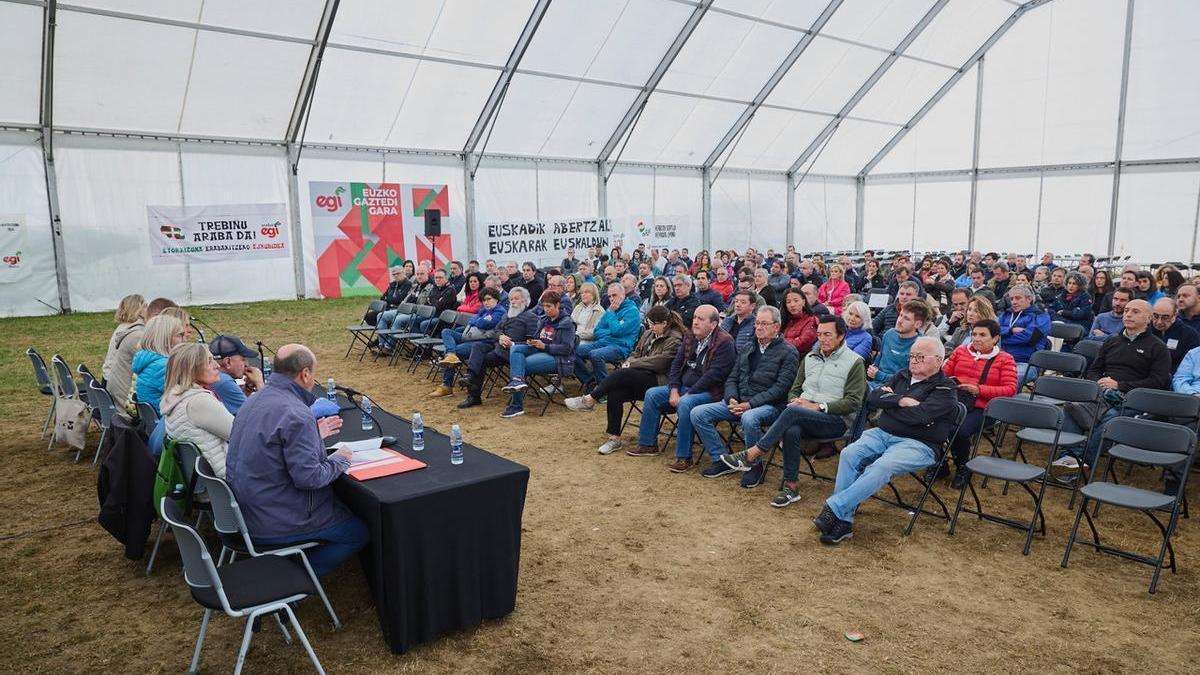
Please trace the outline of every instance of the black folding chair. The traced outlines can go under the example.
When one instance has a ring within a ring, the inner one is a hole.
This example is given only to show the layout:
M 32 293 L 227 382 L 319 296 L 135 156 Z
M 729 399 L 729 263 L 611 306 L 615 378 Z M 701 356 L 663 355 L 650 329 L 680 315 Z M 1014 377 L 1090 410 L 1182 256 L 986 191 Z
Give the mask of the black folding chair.
M 1083 337 L 1085 332 L 1084 328 L 1078 324 L 1059 321 L 1052 322 L 1049 337 L 1054 338 L 1062 339 L 1065 345 L 1073 345 Z
M 356 347 L 360 347 L 362 354 L 361 358 L 366 354 L 374 339 L 377 328 L 378 315 L 386 309 L 386 303 L 381 300 L 374 300 L 369 305 L 367 310 L 359 324 L 345 327 L 352 337 L 344 358 L 348 358 Z
M 573 368 L 559 368 L 553 373 L 542 375 L 534 374 L 526 376 L 527 388 L 536 397 L 543 400 L 543 406 L 538 416 L 544 416 L 550 404 L 555 403 L 565 407 L 565 400 L 566 396 L 564 386 L 570 380 L 578 381 L 574 374 Z M 578 334 L 575 334 L 573 353 L 578 349 L 580 340 Z
M 200 457 L 199 449 L 192 443 L 188 441 L 176 441 L 174 445 L 175 460 L 178 462 L 184 478 L 182 498 L 185 503 L 184 513 L 191 514 L 194 510 L 197 514 L 194 527 L 199 528 L 205 513 L 209 513 L 211 519 L 211 505 L 207 502 L 202 502 L 195 499 L 197 494 L 203 493 L 203 486 L 199 485 L 194 469 L 197 457 Z M 167 523 L 164 518 L 160 523 L 146 571 L 147 577 L 151 574 Z M 172 452 L 172 446 L 168 443 L 164 443 L 163 452 Z M 197 487 L 201 488 L 198 492 Z
M 856 414 L 852 423 L 843 435 L 833 438 L 824 438 L 804 439 L 818 444 L 843 442 L 847 445 L 857 439 L 861 433 L 864 419 L 867 413 L 866 401 Z M 811 457 L 807 454 L 802 453 L 801 458 L 805 465 L 799 471 L 814 480 L 820 480 L 832 483 L 836 476 L 818 473 Z M 774 461 L 782 444 L 782 442 L 770 448 L 764 467 L 764 474 L 773 467 L 783 468 L 782 463 Z M 785 481 L 781 476 L 780 485 L 781 490 Z
M 1098 355 L 1101 347 L 1103 343 L 1101 341 L 1086 339 L 1078 342 L 1073 346 L 1072 353 L 1080 355 L 1084 357 L 1089 368 L 1091 364 Z
M 425 337 L 414 338 L 410 342 L 412 351 L 410 365 L 405 369 L 413 373 L 417 371 L 423 359 L 427 357 L 432 359 L 434 354 L 433 347 L 444 345 L 441 337 L 433 337 L 439 334 L 442 327 L 454 325 L 458 315 L 457 310 L 449 309 L 444 311 L 439 315 L 438 320 L 428 331 L 424 333 Z
M 30 358 L 39 392 L 43 395 L 50 397 L 51 401 L 49 410 L 45 420 L 40 438 L 44 438 L 49 428 L 49 424 L 53 418 L 56 405 L 56 398 L 52 382 L 45 361 L 35 349 L 27 348 L 26 355 Z
M 165 497 L 160 501 L 163 518 L 171 527 L 183 561 L 185 580 L 195 601 L 205 608 L 200 629 L 189 670 L 190 675 L 198 671 L 199 659 L 212 611 L 221 611 L 233 618 L 247 617 L 234 674 L 241 674 L 253 634 L 253 625 L 259 617 L 274 615 L 288 643 L 292 640 L 279 618 L 281 613 L 286 615 L 318 673 L 325 673 L 290 605 L 314 594 L 315 588 L 303 567 L 291 558 L 279 556 L 253 557 L 219 567 L 214 564 L 203 540 L 196 530 L 184 523 L 184 515 L 171 499 Z
M 904 531 L 905 536 L 910 535 L 921 512 L 946 520 L 950 520 L 950 514 L 947 506 L 934 489 L 938 473 L 947 460 L 950 447 L 954 441 L 968 412 L 966 406 L 960 401 L 956 401 L 954 426 L 950 435 L 939 448 L 936 462 L 930 467 L 923 467 L 908 473 L 922 488 L 922 493 L 916 504 L 911 504 L 904 499 L 893 480 L 886 486 L 891 489 L 894 499 L 873 495 L 874 499 L 908 510 L 912 515 Z M 941 513 L 925 510 L 924 505 L 931 496 L 940 509 Z M 932 474 L 927 470 L 933 469 Z
M 1037 429 L 1048 429 L 1052 431 L 1051 450 L 1044 466 L 1037 466 L 993 456 L 978 455 L 979 436 L 973 445 L 972 456 L 965 466 L 970 472 L 960 492 L 955 512 L 951 520 L 949 534 L 955 533 L 960 513 L 965 512 L 975 514 L 981 519 L 1027 531 L 1023 554 L 1029 554 L 1035 529 L 1045 535 L 1045 525 L 1042 506 L 1050 465 L 1056 455 L 1064 416 L 1063 410 L 1050 404 L 1014 398 L 994 398 L 989 401 L 985 413 L 985 424 L 989 418 L 1000 424 Z M 985 512 L 974 485 L 975 475 L 1019 484 L 1034 500 L 1034 511 L 1028 523 Z M 976 505 L 974 509 L 964 508 L 964 498 L 969 489 Z M 1036 493 L 1028 486 L 1032 482 L 1037 482 L 1040 488 Z
M 52 357 L 51 364 L 53 375 L 51 386 L 55 396 L 68 399 L 80 398 L 78 386 L 66 361 L 60 355 L 56 354 Z M 53 448 L 54 434 L 50 434 L 47 450 Z M 80 458 L 82 450 L 78 450 L 76 457 L 76 462 Z
M 1024 390 L 1025 386 L 1033 382 L 1048 371 L 1053 371 L 1068 377 L 1080 377 L 1087 371 L 1087 361 L 1083 356 L 1069 352 L 1059 352 L 1048 350 L 1038 350 L 1031 355 L 1024 375 L 1018 384 L 1017 391 L 1018 397 Z M 1035 376 L 1030 376 L 1035 367 L 1039 374 Z
M 1171 423 L 1125 417 L 1118 417 L 1106 423 L 1102 443 L 1102 456 L 1109 459 L 1103 476 L 1111 475 L 1115 460 L 1178 470 L 1181 475 L 1179 488 L 1175 494 L 1100 481 L 1091 481 L 1081 489 L 1081 499 L 1061 565 L 1066 568 L 1078 534 L 1080 520 L 1086 517 L 1093 539 L 1079 541 L 1097 550 L 1155 567 L 1148 592 L 1154 594 L 1165 559 L 1169 558 L 1168 570 L 1176 572 L 1175 553 L 1170 541 L 1178 524 L 1186 481 L 1195 458 L 1196 434 L 1192 429 Z M 1155 525 L 1163 538 L 1157 557 L 1151 557 L 1102 543 L 1094 521 L 1095 516 L 1088 511 L 1089 502 L 1105 504 L 1143 512 Z M 1166 526 L 1154 513 L 1167 510 L 1170 514 Z
M 446 348 L 444 344 L 440 342 L 431 346 L 430 369 L 426 377 L 432 381 L 435 377 L 440 367 L 439 360 L 446 355 Z M 455 312 L 455 317 L 452 328 L 465 330 L 471 319 L 476 315 L 468 312 Z
M 1048 445 L 1056 438 L 1059 450 L 1086 445 L 1102 409 L 1101 390 L 1094 381 L 1057 376 L 1042 376 L 1035 380 L 1031 400 L 1052 405 L 1064 405 L 1070 403 L 1090 405 L 1094 410 L 1086 427 L 1079 433 L 1064 431 L 1056 434 L 1053 430 L 1045 428 L 1023 428 L 1015 434 L 1017 439 L 1012 459 L 1029 462 L 1024 453 L 1024 443 Z M 1070 487 L 1072 491 L 1071 507 L 1074 503 L 1075 491 L 1081 484 L 1082 471 L 1068 482 L 1055 481 L 1050 484 L 1055 487 Z M 1007 483 L 1003 494 L 1007 494 Z
M 1130 390 L 1125 396 L 1122 406 L 1122 415 L 1168 422 L 1185 426 L 1200 434 L 1200 397 L 1171 391 L 1143 388 Z M 1183 495 L 1183 518 L 1189 518 L 1188 501 L 1186 494 Z M 1177 472 L 1166 467 L 1163 471 L 1165 480 L 1168 476 L 1178 480 Z M 1131 473 L 1137 463 L 1129 463 L 1126 475 Z M 1116 482 L 1115 474 L 1111 479 Z
M 426 320 L 433 318 L 435 308 L 430 305 L 421 305 L 414 308 L 414 318 L 409 330 L 392 333 L 390 339 L 394 340 L 389 365 L 394 366 L 401 357 L 410 358 L 413 354 L 414 349 L 412 341 L 418 339 L 428 337 L 432 332 L 433 328 L 428 332 L 417 330 L 411 328 Z

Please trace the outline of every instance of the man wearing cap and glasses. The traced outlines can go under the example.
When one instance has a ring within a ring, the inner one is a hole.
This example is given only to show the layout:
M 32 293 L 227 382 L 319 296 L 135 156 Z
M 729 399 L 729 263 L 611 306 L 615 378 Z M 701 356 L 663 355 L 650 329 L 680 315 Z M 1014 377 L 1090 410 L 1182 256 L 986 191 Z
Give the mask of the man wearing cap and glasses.
M 211 388 L 227 409 L 229 413 L 236 416 L 241 407 L 245 403 L 247 396 L 261 390 L 264 385 L 263 374 L 259 368 L 249 365 L 245 359 L 257 357 L 258 353 L 248 347 L 236 336 L 217 336 L 209 345 L 210 352 L 217 361 L 220 372 L 218 380 Z

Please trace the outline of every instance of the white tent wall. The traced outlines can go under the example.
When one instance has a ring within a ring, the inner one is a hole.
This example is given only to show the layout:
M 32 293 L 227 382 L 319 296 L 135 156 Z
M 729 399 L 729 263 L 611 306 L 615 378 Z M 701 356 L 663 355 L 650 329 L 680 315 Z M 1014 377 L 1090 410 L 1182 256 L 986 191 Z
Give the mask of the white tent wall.
M 1197 233 L 1200 229 L 1200 168 L 1180 166 L 1165 170 L 1162 166 L 1153 171 L 1143 170 L 1126 170 L 1121 178 L 1116 237 L 1117 245 L 1116 254 L 1131 255 L 1144 260 L 1187 262 L 1196 258 Z
M 42 150 L 39 135 L 31 133 L 0 133 L 0 219 L 13 215 L 22 217 L 25 227 L 24 244 L 20 252 L 21 264 L 29 266 L 29 274 L 12 283 L 0 283 L 0 316 L 18 316 L 52 314 L 59 309 L 56 269 L 52 245 Z M 15 256 L 19 251 L 2 250 L 0 256 Z
M 795 233 L 792 242 L 800 251 L 819 250 L 843 250 L 855 247 L 855 239 L 857 187 L 853 179 L 808 175 L 793 191 Z
M 748 248 L 784 250 L 786 246 L 787 176 L 748 173 L 727 169 L 722 171 L 712 187 L 712 236 L 713 248 L 732 248 L 740 252 Z
M 701 248 L 703 240 L 702 179 L 700 170 L 633 166 L 618 166 L 612 173 L 607 184 L 607 215 L 613 221 L 614 231 L 625 233 L 626 248 L 634 247 L 643 242 L 677 248 L 688 247 L 693 253 Z M 639 221 L 651 227 L 657 224 L 673 225 L 677 228 L 674 240 L 656 240 L 651 236 L 642 236 L 636 227 Z
M 863 244 L 865 248 L 884 249 L 940 250 L 962 249 L 967 246 L 970 205 L 970 182 L 960 178 L 931 176 L 920 179 L 884 179 L 868 181 L 865 188 Z

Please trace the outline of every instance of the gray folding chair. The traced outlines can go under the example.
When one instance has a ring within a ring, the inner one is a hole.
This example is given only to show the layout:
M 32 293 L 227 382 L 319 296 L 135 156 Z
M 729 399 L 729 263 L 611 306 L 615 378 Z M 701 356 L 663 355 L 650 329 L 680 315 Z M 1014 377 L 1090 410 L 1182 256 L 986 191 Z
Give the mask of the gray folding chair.
M 1098 355 L 1101 347 L 1103 343 L 1101 341 L 1084 339 L 1078 342 L 1073 346 L 1072 353 L 1085 357 L 1088 368 Z
M 1061 565 L 1066 568 L 1076 540 L 1081 519 L 1086 518 L 1092 534 L 1092 540 L 1079 540 L 1084 544 L 1092 546 L 1095 550 L 1152 566 L 1154 570 L 1148 593 L 1155 594 L 1163 563 L 1169 557 L 1168 570 L 1176 572 L 1175 553 L 1170 541 L 1178 523 L 1186 481 L 1195 458 L 1196 434 L 1192 429 L 1171 423 L 1125 417 L 1118 417 L 1105 424 L 1101 458 L 1107 457 L 1108 462 L 1103 476 L 1111 474 L 1115 460 L 1178 470 L 1181 474 L 1181 483 L 1175 494 L 1102 481 L 1091 481 L 1079 490 L 1082 497 L 1066 547 Z M 1157 557 L 1151 557 L 1102 543 L 1094 521 L 1095 517 L 1088 509 L 1090 503 L 1105 504 L 1142 512 L 1155 524 L 1163 538 Z M 1165 510 L 1171 513 L 1166 526 L 1154 513 Z
M 346 330 L 351 333 L 351 340 L 344 358 L 348 358 L 356 348 L 360 348 L 364 356 L 374 340 L 377 327 L 378 316 L 386 309 L 386 303 L 381 300 L 375 300 L 370 303 L 366 312 L 358 325 L 347 326 Z M 367 320 L 372 314 L 376 315 L 374 322 Z
M 209 464 L 202 456 L 197 456 L 194 465 L 195 475 L 210 499 L 211 515 L 222 546 L 217 565 L 234 563 L 239 553 L 253 557 L 269 555 L 278 556 L 295 556 L 302 564 L 322 602 L 325 606 L 336 628 L 340 628 L 341 624 L 317 576 L 313 570 L 304 551 L 319 545 L 317 541 L 295 544 L 280 545 L 276 547 L 254 544 L 250 537 L 239 505 L 231 489 L 223 479 L 217 477 Z
M 1086 372 L 1088 365 L 1086 359 L 1080 355 L 1068 352 L 1059 352 L 1048 350 L 1038 350 L 1031 355 L 1028 363 L 1030 367 L 1026 371 L 1024 376 L 1018 384 L 1017 395 L 1020 396 L 1025 386 L 1036 380 L 1037 376 L 1030 376 L 1035 367 L 1039 376 L 1049 370 L 1057 372 L 1064 376 L 1071 377 L 1080 377 Z
M 200 656 L 212 611 L 220 611 L 233 618 L 247 617 L 234 671 L 235 675 L 242 671 L 253 634 L 253 625 L 257 618 L 274 615 L 278 621 L 280 611 L 286 615 L 318 673 L 325 673 L 290 605 L 311 595 L 315 590 L 303 567 L 291 558 L 280 556 L 253 557 L 219 567 L 214 564 L 203 540 L 195 529 L 185 524 L 183 514 L 171 499 L 164 497 L 161 501 L 161 511 L 164 519 L 171 527 L 183 561 L 185 579 L 194 600 L 204 608 L 201 626 L 188 673 L 197 674 Z M 289 643 L 291 639 L 281 621 L 279 625 Z
M 111 426 L 113 418 L 117 413 L 115 404 L 107 390 L 99 386 L 99 383 L 93 380 L 89 386 L 89 402 L 96 413 L 97 422 L 101 430 L 96 449 L 93 464 L 96 465 L 103 448 L 103 443 Z
M 45 420 L 40 438 L 44 438 L 49 428 L 50 423 L 54 415 L 56 400 L 54 389 L 45 361 L 35 349 L 27 348 L 26 355 L 30 358 L 39 392 L 43 395 L 50 397 L 51 401 L 49 410 Z
M 200 456 L 199 450 L 191 441 L 182 440 L 174 442 L 174 451 L 176 460 L 179 464 L 184 478 L 183 493 L 174 498 L 184 500 L 186 506 L 185 510 L 188 514 L 195 510 L 197 515 L 194 527 L 199 528 L 205 513 L 211 514 L 211 508 L 209 503 L 195 499 L 196 495 L 203 494 L 203 486 L 198 486 L 198 480 L 194 470 L 196 458 Z M 146 570 L 147 577 L 151 574 L 166 526 L 166 520 L 160 520 L 159 526 Z M 171 444 L 164 442 L 163 452 L 171 452 Z
M 1062 339 L 1065 344 L 1072 345 L 1081 339 L 1085 332 L 1084 328 L 1078 324 L 1059 321 L 1055 321 L 1051 323 L 1050 337 Z
M 152 434 L 157 424 L 159 416 L 156 410 L 149 403 L 141 402 L 136 402 L 136 408 L 138 413 L 139 427 L 148 437 Z
M 968 479 L 960 490 L 957 506 L 950 525 L 949 534 L 955 533 L 959 516 L 963 511 L 977 515 L 981 519 L 1026 531 L 1023 555 L 1029 554 L 1035 529 L 1045 535 L 1045 525 L 1042 506 L 1050 465 L 1056 454 L 1064 416 L 1063 410 L 1050 404 L 1014 398 L 995 398 L 990 400 L 985 411 L 984 425 L 990 419 L 999 424 L 1051 430 L 1053 435 L 1047 461 L 1044 465 L 1038 466 L 990 455 L 982 456 L 978 454 L 979 436 L 974 443 L 971 458 L 967 463 Z M 985 512 L 974 485 L 975 475 L 1019 484 L 1034 500 L 1034 511 L 1028 523 Z M 975 509 L 964 509 L 964 498 L 969 489 L 975 504 Z M 1028 486 L 1032 482 L 1037 482 L 1040 488 L 1036 493 Z
M 58 397 L 70 399 L 79 398 L 79 391 L 69 366 L 61 356 L 57 354 L 52 357 L 51 364 L 53 375 L 51 379 L 51 386 L 57 401 Z M 52 432 L 46 450 L 53 448 L 54 436 Z M 80 456 L 77 452 L 76 462 Z

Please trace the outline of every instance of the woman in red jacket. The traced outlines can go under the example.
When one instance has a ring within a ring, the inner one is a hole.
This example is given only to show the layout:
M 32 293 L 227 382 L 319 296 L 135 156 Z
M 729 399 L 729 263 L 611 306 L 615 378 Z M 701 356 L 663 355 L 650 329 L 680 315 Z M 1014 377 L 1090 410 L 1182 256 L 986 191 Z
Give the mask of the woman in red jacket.
M 784 339 L 798 350 L 802 360 L 816 342 L 817 318 L 810 309 L 806 297 L 803 292 L 796 288 L 789 288 L 785 294 L 783 305 L 783 313 Z
M 817 294 L 818 301 L 829 309 L 834 316 L 838 316 L 842 313 L 845 297 L 852 292 L 849 285 L 844 279 L 844 271 L 839 264 L 829 265 L 829 279 L 820 285 Z
M 481 276 L 477 274 L 471 274 L 466 277 L 465 284 L 463 290 L 464 296 L 461 304 L 458 306 L 457 311 L 467 313 L 474 313 L 478 311 L 482 305 L 478 295 L 483 284 L 483 280 Z
M 710 281 L 710 288 L 720 293 L 725 303 L 728 304 L 735 288 L 733 283 L 729 277 L 729 272 L 726 266 L 722 265 L 717 265 L 715 273 L 715 281 Z
M 957 380 L 959 390 L 976 396 L 974 406 L 970 409 L 951 446 L 952 454 L 956 467 L 952 484 L 957 490 L 966 482 L 968 475 L 965 465 L 969 458 L 971 445 L 981 429 L 986 405 L 992 398 L 1011 397 L 1016 394 L 1018 381 L 1014 357 L 999 348 L 1000 326 L 995 320 L 981 319 L 972 326 L 970 341 L 955 349 L 947 359 L 944 368 L 944 374 Z M 938 478 L 948 473 L 948 468 L 943 464 L 943 472 Z

